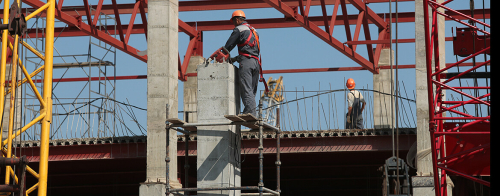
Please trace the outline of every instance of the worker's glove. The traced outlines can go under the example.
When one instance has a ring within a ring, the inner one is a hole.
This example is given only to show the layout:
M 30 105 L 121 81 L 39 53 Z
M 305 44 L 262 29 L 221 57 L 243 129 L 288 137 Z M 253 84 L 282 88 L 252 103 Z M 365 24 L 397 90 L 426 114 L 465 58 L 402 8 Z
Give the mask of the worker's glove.
M 347 116 L 347 123 L 351 123 L 351 117 L 349 116 Z
M 229 63 L 232 63 L 237 62 L 237 57 L 234 57 L 229 59 Z

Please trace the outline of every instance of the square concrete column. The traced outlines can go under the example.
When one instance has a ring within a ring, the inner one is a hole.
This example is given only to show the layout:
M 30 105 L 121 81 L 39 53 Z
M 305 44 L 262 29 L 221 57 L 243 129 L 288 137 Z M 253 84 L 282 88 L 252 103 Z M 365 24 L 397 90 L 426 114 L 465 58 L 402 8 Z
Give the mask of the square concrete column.
M 140 195 L 165 195 L 165 192 L 159 191 L 158 186 L 165 186 L 166 180 L 166 145 L 169 141 L 169 151 L 171 155 L 169 165 L 169 183 L 172 188 L 181 188 L 181 184 L 177 181 L 177 132 L 174 130 L 169 130 L 169 139 L 166 138 L 166 118 L 178 118 L 178 9 L 178 0 L 150 0 L 148 4 L 148 37 L 147 54 L 148 56 L 147 69 L 147 155 L 146 182 L 141 184 L 140 191 Z M 150 184 L 161 184 L 156 186 Z
M 189 123 L 193 123 L 197 122 L 197 105 L 198 101 L 197 99 L 198 83 L 197 76 L 192 76 L 194 77 L 187 77 L 187 81 L 185 81 L 183 86 L 184 88 L 184 92 L 183 90 L 184 96 L 183 95 L 184 100 L 184 121 L 188 122 Z M 197 71 L 197 66 L 198 64 L 202 64 L 205 60 L 202 56 L 191 56 L 187 69 L 187 73 L 196 73 Z
M 241 186 L 240 142 L 240 126 L 228 125 L 222 126 L 208 126 L 198 127 L 197 136 L 197 188 L 228 187 L 237 187 Z M 198 65 L 198 105 L 197 109 L 198 117 L 198 123 L 223 122 L 229 122 L 223 115 L 235 115 L 239 109 L 238 75 L 237 69 L 234 65 L 227 63 L 210 63 Z M 240 195 L 241 191 L 205 191 L 203 192 L 198 192 L 198 195 L 229 195 L 234 196 Z
M 395 127 L 395 120 L 396 116 L 392 114 L 395 108 L 393 106 L 391 111 L 391 100 L 394 98 L 390 96 L 391 92 L 391 86 L 395 76 L 393 75 L 391 80 L 391 69 L 379 69 L 379 74 L 373 74 L 373 86 L 374 94 L 373 105 L 374 129 L 385 129 L 390 128 L 394 125 Z M 394 65 L 394 51 L 392 51 L 392 60 L 389 48 L 383 48 L 381 52 L 378 65 L 381 66 L 387 66 L 391 65 L 391 61 L 393 62 L 392 65 Z M 392 103 L 396 103 L 393 99 Z
M 425 42 L 424 21 L 423 0 L 415 0 L 415 44 L 416 96 L 417 126 L 417 155 L 416 159 L 417 173 L 412 179 L 413 191 L 414 195 L 431 196 L 435 196 L 431 150 L 431 142 L 429 130 L 429 119 L 428 92 L 426 66 L 426 49 Z M 445 21 L 443 16 L 438 16 L 438 34 L 440 68 L 446 67 L 445 56 Z M 447 176 L 448 191 L 448 195 L 452 195 L 452 190 L 453 184 Z M 432 20 L 432 13 L 429 13 L 429 19 Z M 443 0 L 436 1 L 442 3 Z M 439 10 L 443 13 L 443 9 Z M 443 99 L 447 98 L 443 95 Z

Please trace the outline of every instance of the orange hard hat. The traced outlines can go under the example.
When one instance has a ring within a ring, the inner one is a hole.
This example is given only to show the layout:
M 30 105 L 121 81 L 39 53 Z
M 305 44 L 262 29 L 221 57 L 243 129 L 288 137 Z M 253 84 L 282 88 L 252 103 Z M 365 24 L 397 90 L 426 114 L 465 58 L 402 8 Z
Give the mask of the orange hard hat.
M 346 86 L 348 89 L 354 89 L 355 87 L 355 83 L 353 79 L 351 78 L 350 77 L 347 81 Z
M 244 12 L 241 10 L 238 10 L 234 11 L 230 20 L 233 21 L 231 20 L 235 17 L 245 17 L 246 19 Z

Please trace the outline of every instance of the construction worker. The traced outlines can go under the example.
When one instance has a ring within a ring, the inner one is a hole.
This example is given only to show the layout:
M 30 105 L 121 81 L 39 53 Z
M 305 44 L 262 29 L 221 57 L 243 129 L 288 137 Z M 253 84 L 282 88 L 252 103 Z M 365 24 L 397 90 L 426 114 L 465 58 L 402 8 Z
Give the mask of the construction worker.
M 363 129 L 363 123 L 362 112 L 364 109 L 366 105 L 366 103 L 362 95 L 359 91 L 355 90 L 354 91 L 355 85 L 354 79 L 350 78 L 349 78 L 346 83 L 346 87 L 350 90 L 347 97 L 348 99 L 348 112 L 346 115 L 346 129 Z
M 255 97 L 257 92 L 257 88 L 259 80 L 260 64 L 259 54 L 260 54 L 259 36 L 256 30 L 245 21 L 246 18 L 244 12 L 240 10 L 237 10 L 233 12 L 231 19 L 235 27 L 231 35 L 225 44 L 225 48 L 230 52 L 234 47 L 238 46 L 238 56 L 230 59 L 231 62 L 239 62 L 239 69 L 238 71 L 240 83 L 240 94 L 244 107 L 243 114 L 251 114 L 257 117 L 256 112 L 256 104 Z

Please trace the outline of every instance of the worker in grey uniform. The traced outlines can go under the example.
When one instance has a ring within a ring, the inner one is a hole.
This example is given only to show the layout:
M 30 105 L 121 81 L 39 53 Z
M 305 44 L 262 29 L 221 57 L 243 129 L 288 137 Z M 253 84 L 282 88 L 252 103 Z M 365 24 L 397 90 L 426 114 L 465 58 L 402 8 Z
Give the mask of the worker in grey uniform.
M 238 45 L 238 56 L 230 59 L 231 62 L 238 62 L 239 64 L 238 75 L 239 73 L 240 94 L 244 107 L 242 114 L 251 114 L 257 117 L 256 112 L 256 104 L 255 97 L 257 92 L 257 88 L 259 80 L 260 66 L 260 58 L 259 60 L 260 52 L 259 37 L 255 29 L 248 24 L 245 20 L 245 16 L 244 12 L 240 10 L 235 10 L 232 15 L 231 20 L 235 26 L 231 35 L 225 44 L 225 48 L 230 51 Z
M 366 103 L 362 95 L 359 91 L 355 90 L 354 91 L 355 85 L 355 81 L 351 78 L 350 77 L 347 81 L 346 85 L 349 90 L 348 97 L 348 112 L 346 115 L 346 124 L 345 128 L 348 129 L 363 129 L 363 123 L 362 112 L 364 109 L 366 105 Z

